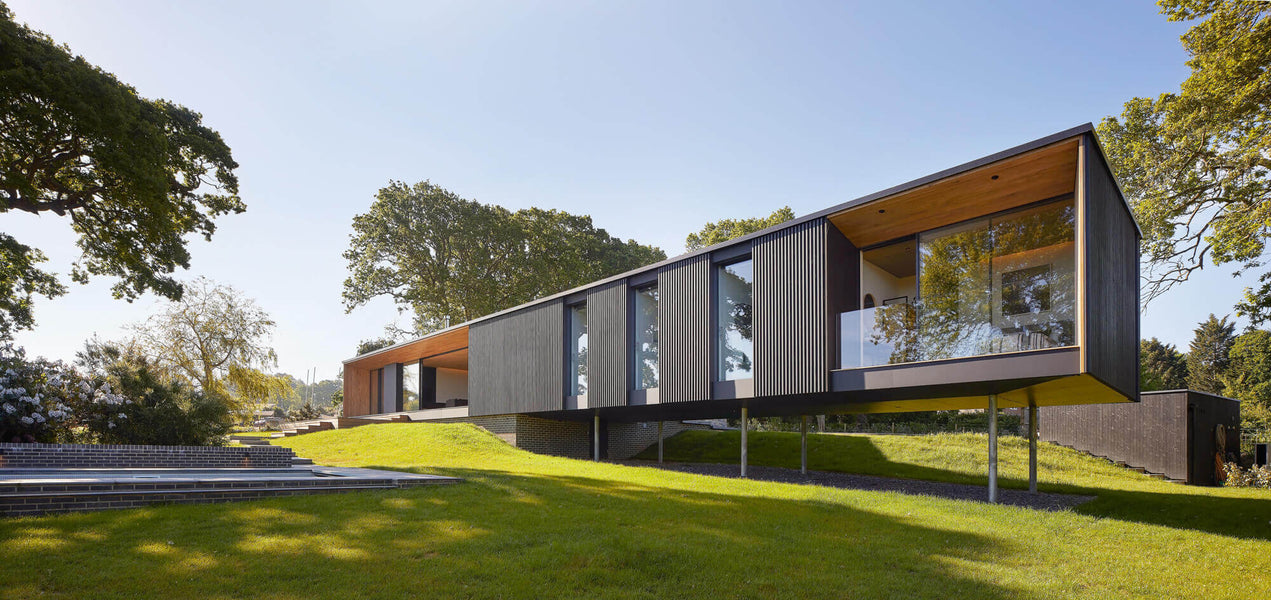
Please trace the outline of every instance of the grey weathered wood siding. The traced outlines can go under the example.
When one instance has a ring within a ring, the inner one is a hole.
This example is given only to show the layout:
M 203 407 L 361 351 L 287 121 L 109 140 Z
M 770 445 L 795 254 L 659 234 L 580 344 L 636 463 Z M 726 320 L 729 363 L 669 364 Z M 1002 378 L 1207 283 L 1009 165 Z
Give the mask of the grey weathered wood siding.
M 1131 399 L 1137 396 L 1139 374 L 1139 241 L 1137 229 L 1108 168 L 1091 138 L 1083 138 L 1085 162 L 1085 287 L 1086 319 L 1084 323 L 1087 371 Z
M 828 390 L 831 350 L 827 331 L 830 327 L 827 293 L 827 228 L 834 228 L 824 219 L 817 219 L 758 238 L 753 243 L 754 286 L 753 290 L 754 380 L 756 397 L 823 392 Z
M 469 414 L 486 415 L 562 410 L 564 405 L 564 352 L 563 301 L 557 300 L 471 325 L 469 332 Z
M 623 280 L 589 290 L 587 296 L 588 332 L 588 354 L 587 358 L 588 388 L 588 407 L 626 406 L 629 385 L 628 366 L 628 285 Z
M 662 403 L 679 402 L 709 399 L 712 375 L 710 286 L 711 264 L 709 256 L 702 255 L 674 263 L 659 270 L 658 281 L 660 295 L 658 311 L 659 325 L 659 359 L 660 363 L 659 398 Z

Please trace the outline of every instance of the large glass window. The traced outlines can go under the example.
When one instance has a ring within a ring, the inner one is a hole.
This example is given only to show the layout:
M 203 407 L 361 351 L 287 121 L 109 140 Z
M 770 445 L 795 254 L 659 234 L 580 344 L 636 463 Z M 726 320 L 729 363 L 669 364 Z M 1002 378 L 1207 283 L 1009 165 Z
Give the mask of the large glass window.
M 1075 345 L 1075 206 L 1071 198 L 1025 209 L 1008 212 L 920 234 L 918 240 L 917 302 L 913 306 L 884 302 L 885 306 L 842 314 L 841 320 L 842 368 L 964 357 Z
M 634 316 L 632 341 L 633 343 L 632 354 L 634 361 L 634 385 L 637 390 L 656 388 L 659 386 L 658 312 L 659 292 L 655 285 L 636 289 L 633 294 L 633 312 Z
M 718 321 L 717 340 L 717 377 L 719 381 L 753 378 L 752 284 L 753 280 L 753 263 L 748 259 L 716 268 L 717 300 L 716 308 Z
M 400 365 L 402 372 L 402 377 L 401 394 L 402 398 L 401 407 L 401 411 L 412 411 L 420 409 L 420 374 L 421 362 L 413 362 Z
M 588 345 L 587 322 L 587 310 L 585 304 L 578 304 L 568 307 L 568 327 L 569 337 L 568 341 L 569 375 L 569 384 L 567 396 L 581 396 L 587 393 L 587 349 Z

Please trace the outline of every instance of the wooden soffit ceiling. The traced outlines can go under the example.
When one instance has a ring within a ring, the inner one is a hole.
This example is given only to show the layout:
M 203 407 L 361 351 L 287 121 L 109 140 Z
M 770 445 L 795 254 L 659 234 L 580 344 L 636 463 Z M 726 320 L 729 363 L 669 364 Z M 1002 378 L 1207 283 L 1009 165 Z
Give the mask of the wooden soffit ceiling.
M 405 363 L 425 359 L 426 366 L 430 366 L 466 370 L 468 361 L 468 326 L 463 326 L 428 337 L 367 355 L 347 363 L 345 367 L 356 369 L 374 369 L 395 363 Z
M 1073 137 L 1059 142 L 853 207 L 828 218 L 857 248 L 866 247 L 1038 201 L 1075 192 L 1079 137 Z

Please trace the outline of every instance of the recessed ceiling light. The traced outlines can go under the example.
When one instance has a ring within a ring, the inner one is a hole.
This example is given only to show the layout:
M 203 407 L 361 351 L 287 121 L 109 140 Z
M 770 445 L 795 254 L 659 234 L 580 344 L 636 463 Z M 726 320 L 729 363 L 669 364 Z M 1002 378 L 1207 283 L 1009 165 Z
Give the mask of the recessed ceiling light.
M 885 209 L 879 209 L 878 212 L 879 214 L 883 214 L 885 213 Z
M 999 175 L 994 175 L 990 177 L 993 180 L 997 180 L 999 179 Z

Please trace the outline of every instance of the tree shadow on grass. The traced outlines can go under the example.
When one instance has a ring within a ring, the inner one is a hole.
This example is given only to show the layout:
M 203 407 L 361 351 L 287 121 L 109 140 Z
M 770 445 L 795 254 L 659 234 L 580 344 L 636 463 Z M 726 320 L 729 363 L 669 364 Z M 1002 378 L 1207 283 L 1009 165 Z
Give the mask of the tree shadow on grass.
M 1039 491 L 1097 496 L 1095 500 L 1077 506 L 1073 511 L 1086 515 L 1204 532 L 1246 539 L 1271 540 L 1271 493 L 1264 490 L 1231 490 L 1160 483 L 1161 491 L 1130 490 L 1039 482 Z M 809 469 L 987 486 L 987 474 L 979 475 L 889 460 L 869 436 L 821 436 L 809 436 Z M 798 435 L 785 433 L 754 432 L 749 441 L 750 464 L 798 469 L 800 463 Z M 736 432 L 712 432 L 709 437 L 694 437 L 693 458 L 699 462 L 734 464 L 739 460 L 740 435 Z M 999 477 L 999 487 L 1015 489 L 1028 489 L 1028 480 L 1019 478 Z M 636 456 L 643 459 L 656 459 L 656 448 Z
M 686 489 L 571 475 L 525 475 L 500 471 L 446 469 L 467 479 L 463 484 L 381 492 L 285 498 L 222 505 L 171 506 L 0 522 L 0 597 L 133 598 L 369 598 L 436 597 L 517 598 L 808 597 L 999 598 L 1016 595 L 966 566 L 994 561 L 1019 550 L 987 535 L 941 529 L 837 503 Z

